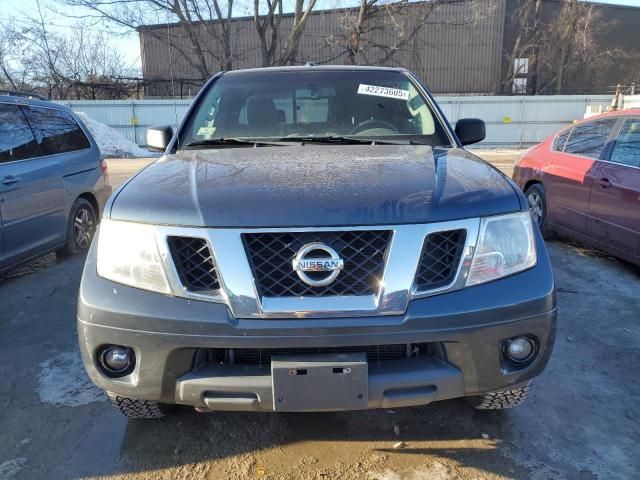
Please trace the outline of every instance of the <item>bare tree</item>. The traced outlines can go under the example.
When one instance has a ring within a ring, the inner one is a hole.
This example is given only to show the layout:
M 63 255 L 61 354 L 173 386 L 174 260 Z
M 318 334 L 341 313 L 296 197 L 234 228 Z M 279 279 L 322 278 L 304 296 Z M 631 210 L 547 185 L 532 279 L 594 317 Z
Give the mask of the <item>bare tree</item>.
M 111 46 L 104 32 L 95 32 L 85 29 L 79 25 L 65 41 L 67 47 L 61 55 L 61 63 L 65 76 L 71 80 L 72 90 L 76 98 L 86 98 L 90 99 L 105 98 L 125 98 L 132 93 L 133 85 L 122 78 L 131 75 L 130 70 L 125 64 L 122 58 Z
M 253 9 L 253 17 L 262 55 L 262 66 L 283 65 L 291 65 L 296 63 L 300 42 L 308 20 L 316 4 L 316 0 L 301 0 L 295 0 L 292 25 L 289 31 L 285 33 L 281 32 L 283 13 L 283 0 L 262 0 L 254 0 Z M 280 48 L 281 37 L 285 38 Z
M 278 39 L 283 11 L 282 0 L 264 0 L 267 7 L 266 13 L 261 15 L 260 9 L 261 5 L 260 0 L 254 0 L 254 9 L 253 13 L 254 23 L 260 44 L 262 59 L 262 66 L 269 66 L 273 65 L 278 45 Z
M 151 23 L 158 23 L 158 19 L 179 24 L 188 40 L 189 50 L 182 52 L 184 57 L 199 73 L 205 79 L 218 70 L 231 70 L 236 53 L 233 45 L 232 24 L 234 0 L 57 0 L 63 4 L 73 7 L 82 7 L 92 12 L 91 16 L 97 20 L 109 22 L 132 30 Z M 164 32 L 160 30 L 156 32 L 147 31 L 147 35 L 154 35 L 160 40 L 165 41 Z M 180 45 L 174 45 L 175 48 L 180 49 Z
M 567 75 L 574 69 L 583 65 L 588 65 L 588 62 L 594 60 L 598 53 L 594 47 L 594 37 L 597 30 L 600 26 L 592 5 L 588 5 L 572 0 L 565 0 L 558 19 L 550 25 L 549 32 L 550 42 L 547 49 L 548 63 L 549 70 L 552 74 L 550 80 L 554 87 L 554 92 L 561 92 L 565 84 Z
M 73 26 L 71 34 L 65 35 L 59 30 L 51 30 L 47 11 L 42 0 L 36 0 L 34 14 L 26 19 L 26 25 L 18 30 L 6 28 L 0 29 L 0 69 L 11 88 L 18 90 L 39 91 L 53 98 L 124 98 L 130 94 L 131 85 L 125 85 L 120 79 L 131 72 L 104 33 L 86 29 L 81 23 Z
M 310 15 L 316 3 L 316 0 L 308 0 L 305 7 L 305 0 L 295 0 L 293 23 L 283 47 L 280 59 L 280 65 L 289 65 L 295 63 L 299 47 L 300 41 Z
M 611 67 L 622 53 L 616 49 L 606 48 L 599 44 L 600 35 L 611 25 L 604 22 L 598 7 L 590 3 L 576 0 L 562 0 L 558 2 L 548 3 L 541 0 L 521 0 L 518 8 L 513 11 L 512 26 L 516 32 L 512 52 L 505 53 L 507 69 L 503 85 L 503 92 L 509 89 L 517 77 L 528 78 L 526 93 L 534 94 L 543 93 L 561 93 L 570 89 L 571 79 L 579 75 L 584 86 L 586 80 L 591 82 L 591 88 L 598 88 L 597 80 L 601 73 Z M 524 63 L 516 64 L 519 58 L 528 60 L 528 71 L 518 70 Z
M 540 46 L 539 73 L 540 82 L 537 89 L 541 92 L 558 94 L 565 92 L 576 93 L 572 87 L 579 78 L 579 84 L 586 85 L 589 90 L 605 88 L 609 85 L 600 83 L 604 78 L 603 73 L 614 69 L 619 73 L 623 73 L 619 68 L 619 64 L 625 62 L 624 57 L 629 55 L 615 47 L 604 47 L 601 42 L 604 34 L 613 24 L 604 20 L 601 9 L 597 5 L 576 0 L 563 0 L 560 11 L 550 19 L 547 24 L 542 26 L 544 39 Z M 637 65 L 637 59 L 627 58 L 630 65 Z M 619 81 L 625 81 L 624 77 Z
M 54 33 L 49 29 L 45 11 L 41 1 L 36 0 L 36 14 L 30 19 L 30 25 L 23 34 L 29 43 L 28 48 L 25 53 L 24 61 L 30 61 L 33 69 L 32 76 L 32 82 L 48 85 L 49 94 L 58 98 L 67 98 L 70 90 L 70 77 L 62 72 L 63 67 L 61 59 L 62 55 L 69 47 L 68 41 L 60 35 Z M 72 73 L 67 70 L 67 74 Z
M 0 24 L 0 72 L 3 76 L 0 76 L 0 87 L 4 87 L 5 85 L 14 90 L 18 90 L 19 88 L 16 78 L 14 79 L 15 74 L 13 70 L 12 61 L 15 58 L 13 53 L 15 48 L 17 33 L 9 23 Z
M 345 32 L 341 38 L 350 64 L 384 64 L 422 28 L 424 20 L 431 14 L 435 6 L 433 3 L 420 5 L 422 21 L 412 22 L 408 11 L 413 7 L 407 2 L 386 2 L 382 0 L 361 0 L 358 10 L 346 10 L 341 19 L 341 25 Z M 386 31 L 392 42 L 381 42 L 378 34 Z
M 503 81 L 502 90 L 508 90 L 518 76 L 525 76 L 528 74 L 532 81 L 528 83 L 528 93 L 537 93 L 538 77 L 538 57 L 540 47 L 544 40 L 540 26 L 540 16 L 543 0 L 523 0 L 518 7 L 514 10 L 512 21 L 516 34 L 511 52 L 505 53 L 507 60 L 507 65 L 506 74 Z M 528 67 L 528 71 L 523 71 L 523 64 L 516 64 L 517 59 L 527 58 L 531 56 Z
M 417 47 L 415 42 L 421 31 L 433 25 L 446 25 L 452 28 L 472 26 L 481 16 L 490 14 L 474 8 L 474 4 L 463 0 L 435 0 L 420 2 L 385 0 L 360 0 L 359 7 L 345 9 L 340 20 L 341 32 L 329 36 L 328 43 L 337 52 L 336 56 L 329 59 L 331 61 L 344 54 L 350 64 L 364 64 L 383 65 L 391 63 L 399 53 Z M 433 18 L 443 4 L 453 5 L 457 3 L 471 5 L 470 14 L 461 19 L 454 20 L 438 18 Z
M 536 93 L 538 90 L 538 76 L 539 54 L 539 41 L 537 41 L 532 45 L 530 63 L 529 68 L 531 73 L 530 76 L 531 79 L 529 88 L 531 92 Z M 533 16 L 532 37 L 539 40 L 540 36 L 541 24 L 541 18 L 542 0 L 535 0 L 535 6 L 533 10 Z

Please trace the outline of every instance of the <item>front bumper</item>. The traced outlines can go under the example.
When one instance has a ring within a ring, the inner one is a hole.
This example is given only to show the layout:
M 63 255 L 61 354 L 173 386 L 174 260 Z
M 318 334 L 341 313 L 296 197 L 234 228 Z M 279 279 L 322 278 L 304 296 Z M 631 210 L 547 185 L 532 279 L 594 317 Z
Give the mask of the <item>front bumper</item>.
M 101 388 L 128 397 L 189 405 L 201 410 L 274 410 L 273 380 L 269 366 L 204 363 L 194 362 L 199 349 L 342 347 L 370 345 L 427 343 L 442 345 L 442 354 L 368 364 L 368 394 L 365 408 L 392 407 L 426 404 L 432 401 L 484 393 L 521 385 L 542 372 L 552 351 L 555 336 L 556 300 L 552 274 L 542 241 L 538 237 L 538 263 L 534 268 L 508 278 L 444 294 L 412 301 L 404 315 L 346 318 L 304 319 L 235 319 L 225 305 L 165 296 L 113 283 L 95 274 L 95 244 L 89 253 L 80 289 L 78 312 L 78 332 L 84 363 L 91 379 Z M 109 378 L 98 366 L 98 350 L 109 343 L 134 348 L 137 363 L 134 372 L 123 378 Z M 501 341 L 519 335 L 530 335 L 538 340 L 538 356 L 525 368 L 513 368 L 504 362 Z

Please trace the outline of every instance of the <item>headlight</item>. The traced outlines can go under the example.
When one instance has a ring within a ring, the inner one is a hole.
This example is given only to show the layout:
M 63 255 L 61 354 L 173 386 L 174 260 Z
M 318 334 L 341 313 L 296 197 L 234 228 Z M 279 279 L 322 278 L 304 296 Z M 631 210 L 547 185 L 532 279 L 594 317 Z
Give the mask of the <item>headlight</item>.
M 514 214 L 485 218 L 481 220 L 479 236 L 466 284 L 468 286 L 482 283 L 510 275 L 534 266 L 537 260 L 531 218 L 529 212 L 522 212 Z
M 134 223 L 103 220 L 100 225 L 97 249 L 97 272 L 99 276 L 120 283 L 147 290 L 163 293 L 170 293 L 171 289 L 165 274 L 152 226 Z

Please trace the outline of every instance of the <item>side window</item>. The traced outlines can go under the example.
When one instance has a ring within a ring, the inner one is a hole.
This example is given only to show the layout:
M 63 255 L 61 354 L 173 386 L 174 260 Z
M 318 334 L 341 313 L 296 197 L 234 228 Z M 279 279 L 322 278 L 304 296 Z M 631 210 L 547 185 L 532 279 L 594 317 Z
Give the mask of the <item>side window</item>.
M 410 83 L 409 86 L 409 98 L 407 102 L 407 107 L 412 118 L 411 118 L 410 122 L 416 134 L 433 135 L 435 132 L 435 124 L 433 116 L 428 106 L 423 100 L 414 85 Z
M 638 167 L 640 167 L 640 118 L 635 118 L 626 120 L 614 144 L 610 160 L 617 163 Z
M 18 106 L 6 104 L 0 104 L 0 163 L 26 159 L 38 156 L 39 152 L 34 136 L 26 120 L 24 115 Z
M 579 125 L 574 128 L 568 138 L 563 152 L 598 159 L 606 143 L 611 131 L 618 121 L 617 117 L 607 119 L 597 120 Z
M 553 150 L 554 150 L 562 152 L 564 149 L 567 139 L 572 131 L 572 129 L 569 129 L 557 135 L 553 145 Z
M 198 125 L 197 131 L 193 132 L 195 137 L 201 139 L 210 139 L 214 136 L 216 129 L 216 117 L 219 111 L 220 97 L 216 97 L 207 107 L 203 105 L 198 114 L 195 125 Z
M 90 147 L 90 143 L 81 129 L 78 124 L 70 114 L 64 111 L 50 108 L 29 107 L 25 112 L 40 146 L 42 155 L 51 155 L 85 149 Z

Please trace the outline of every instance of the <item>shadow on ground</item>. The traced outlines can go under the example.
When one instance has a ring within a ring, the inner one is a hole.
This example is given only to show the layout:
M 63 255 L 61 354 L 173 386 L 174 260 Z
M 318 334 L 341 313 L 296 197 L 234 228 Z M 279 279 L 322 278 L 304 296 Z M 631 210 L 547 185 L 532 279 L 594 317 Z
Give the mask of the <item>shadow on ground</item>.
M 263 463 L 274 473 L 298 468 L 298 474 L 304 471 L 309 475 L 330 468 L 332 478 L 337 478 L 336 464 L 341 462 L 346 473 L 358 474 L 358 462 L 363 468 L 362 473 L 391 464 L 423 463 L 425 455 L 450 460 L 488 473 L 510 476 L 522 470 L 503 458 L 497 448 L 495 438 L 504 437 L 512 421 L 509 414 L 481 413 L 471 410 L 461 401 L 451 401 L 432 405 L 388 412 L 384 410 L 343 413 L 301 414 L 214 413 L 200 414 L 184 410 L 174 417 L 157 422 L 129 421 L 125 430 L 120 451 L 121 471 L 130 472 L 158 471 L 176 466 L 207 463 L 215 469 L 216 460 L 235 458 L 230 474 L 255 476 Z M 262 462 L 259 453 L 270 451 L 269 460 Z M 401 448 L 393 448 L 400 442 L 404 442 Z

